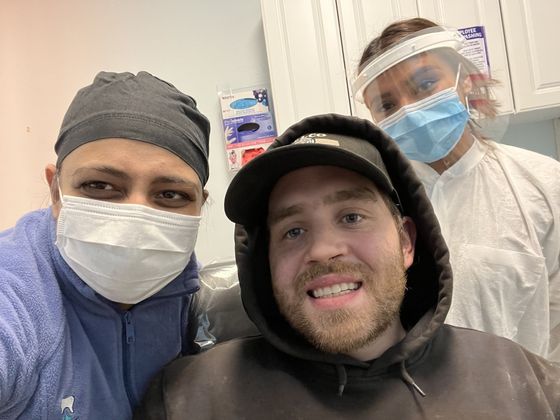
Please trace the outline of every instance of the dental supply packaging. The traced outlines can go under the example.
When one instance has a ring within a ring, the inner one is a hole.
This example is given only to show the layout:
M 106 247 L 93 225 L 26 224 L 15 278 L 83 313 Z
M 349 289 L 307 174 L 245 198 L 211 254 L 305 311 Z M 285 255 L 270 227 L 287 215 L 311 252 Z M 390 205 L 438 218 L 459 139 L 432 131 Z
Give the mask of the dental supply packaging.
M 277 136 L 276 127 L 271 109 L 268 89 L 264 87 L 254 87 L 234 90 L 224 90 L 219 92 L 224 132 L 224 142 L 228 167 L 231 172 L 237 170 L 256 156 L 264 152 Z

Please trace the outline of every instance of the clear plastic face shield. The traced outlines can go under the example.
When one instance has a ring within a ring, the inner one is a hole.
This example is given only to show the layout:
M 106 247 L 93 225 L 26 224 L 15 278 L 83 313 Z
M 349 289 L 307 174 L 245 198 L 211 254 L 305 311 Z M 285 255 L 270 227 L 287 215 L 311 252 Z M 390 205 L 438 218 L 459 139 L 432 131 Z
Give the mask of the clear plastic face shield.
M 456 51 L 462 48 L 464 39 L 458 31 L 439 26 L 419 31 L 402 39 L 392 47 L 366 64 L 353 82 L 352 87 L 355 98 L 366 105 L 370 112 L 374 122 L 379 123 L 394 114 L 400 109 L 426 99 L 444 90 L 456 87 L 459 80 L 460 62 L 451 49 Z

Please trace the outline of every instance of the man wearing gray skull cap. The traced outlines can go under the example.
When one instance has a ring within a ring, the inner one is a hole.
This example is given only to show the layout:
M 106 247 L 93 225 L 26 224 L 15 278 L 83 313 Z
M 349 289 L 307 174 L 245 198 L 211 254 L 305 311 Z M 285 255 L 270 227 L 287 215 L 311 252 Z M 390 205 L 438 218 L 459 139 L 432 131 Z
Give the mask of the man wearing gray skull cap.
M 196 101 L 170 84 L 146 72 L 136 74 L 100 72 L 92 83 L 78 92 L 65 115 L 55 149 L 58 157 L 56 165 L 46 165 L 45 174 L 50 187 L 52 206 L 24 215 L 14 227 L 0 234 L 0 418 L 129 419 L 151 377 L 173 358 L 191 351 L 187 333 L 193 295 L 199 288 L 198 263 L 194 253 L 201 211 L 208 194 L 204 188 L 209 176 L 209 121 L 197 108 Z
M 452 300 L 452 275 L 448 251 L 429 200 L 410 163 L 391 139 L 369 121 L 331 114 L 308 117 L 290 127 L 263 153 L 243 167 L 232 180 L 225 197 L 225 212 L 236 224 L 236 256 L 242 300 L 247 313 L 263 336 L 223 342 L 210 351 L 173 361 L 154 380 L 135 415 L 136 420 L 221 419 L 324 419 L 431 419 L 560 419 L 560 366 L 534 354 L 506 338 L 443 324 Z

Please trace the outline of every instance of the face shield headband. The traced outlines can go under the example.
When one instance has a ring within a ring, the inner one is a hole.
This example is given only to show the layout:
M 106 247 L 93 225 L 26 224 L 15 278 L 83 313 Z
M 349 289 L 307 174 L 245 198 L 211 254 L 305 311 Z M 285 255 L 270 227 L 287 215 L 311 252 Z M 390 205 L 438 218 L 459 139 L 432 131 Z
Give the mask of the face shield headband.
M 439 48 L 452 48 L 457 51 L 463 47 L 465 41 L 462 35 L 454 29 L 441 26 L 428 28 L 414 33 L 402 39 L 394 46 L 377 57 L 371 60 L 355 78 L 352 83 L 352 91 L 355 99 L 364 104 L 364 99 L 363 94 L 366 89 L 378 76 L 399 63 L 421 53 Z

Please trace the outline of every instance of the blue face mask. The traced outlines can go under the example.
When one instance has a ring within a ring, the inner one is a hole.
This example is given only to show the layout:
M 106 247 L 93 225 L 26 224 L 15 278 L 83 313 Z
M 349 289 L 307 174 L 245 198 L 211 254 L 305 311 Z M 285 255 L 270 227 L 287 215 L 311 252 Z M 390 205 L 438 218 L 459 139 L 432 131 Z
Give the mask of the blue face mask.
M 377 125 L 394 139 L 406 156 L 410 159 L 430 163 L 441 159 L 448 155 L 458 142 L 469 119 L 469 113 L 459 98 L 455 87 L 451 87 L 410 105 L 403 106 L 394 114 L 385 119 Z

